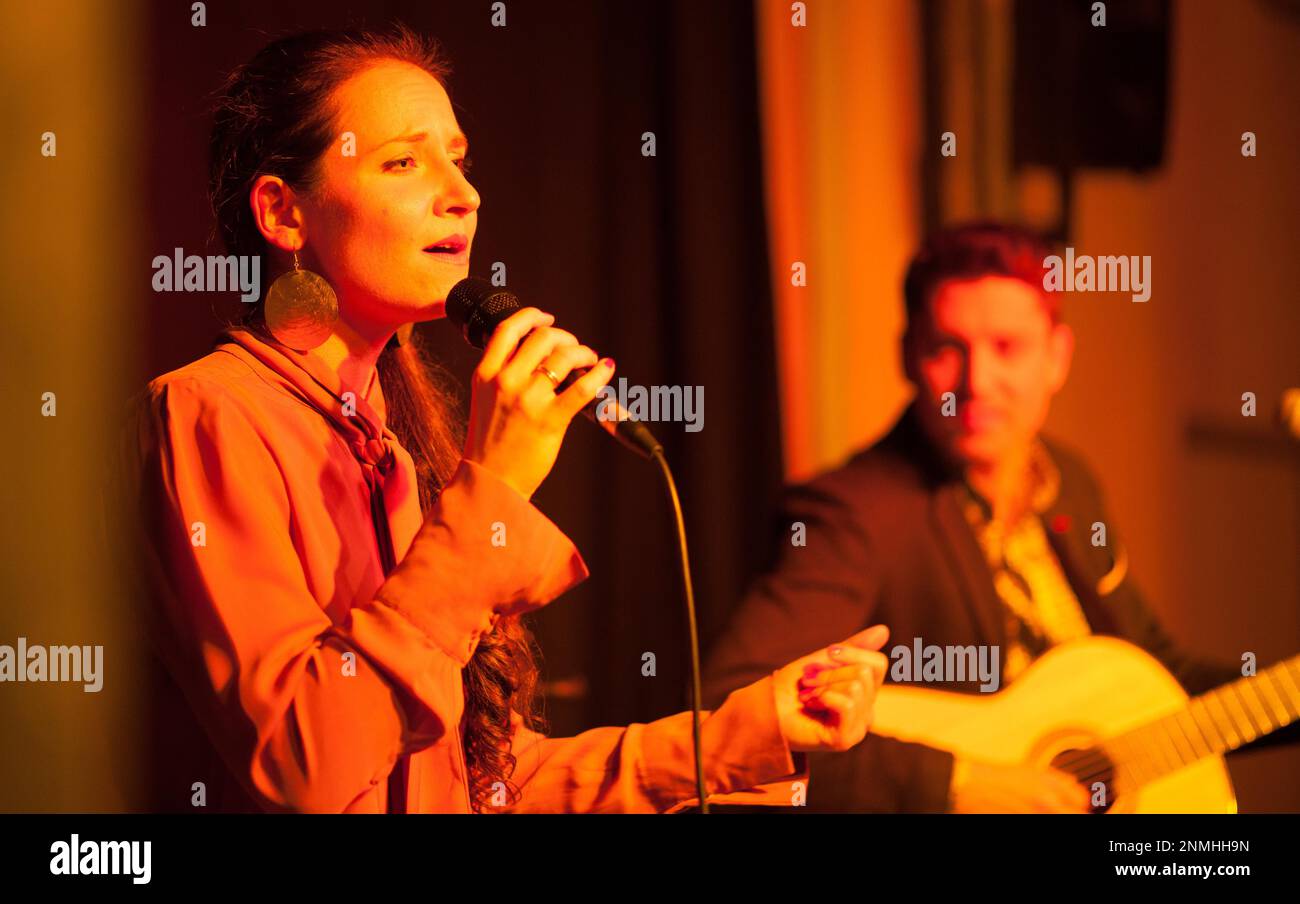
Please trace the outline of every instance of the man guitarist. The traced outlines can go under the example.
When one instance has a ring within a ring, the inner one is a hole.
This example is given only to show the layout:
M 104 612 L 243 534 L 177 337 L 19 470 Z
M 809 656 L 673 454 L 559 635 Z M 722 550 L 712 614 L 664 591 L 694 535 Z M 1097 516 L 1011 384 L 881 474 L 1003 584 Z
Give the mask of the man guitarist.
M 705 704 L 711 704 L 807 650 L 876 623 L 889 624 L 894 644 L 976 645 L 1000 651 L 1000 685 L 1004 687 L 1050 646 L 1094 633 L 1120 636 L 1152 653 L 1192 695 L 1242 676 L 1238 666 L 1201 661 L 1176 648 L 1126 576 L 1126 560 L 1094 477 L 1075 455 L 1040 435 L 1052 398 L 1065 383 L 1072 355 L 1073 333 L 1059 318 L 1059 295 L 1044 291 L 1046 245 L 1025 230 L 984 222 L 945 230 L 930 238 L 911 262 L 903 287 L 909 324 L 903 339 L 904 366 L 918 396 L 886 437 L 842 466 L 788 492 L 782 513 L 780 552 L 773 568 L 756 581 L 705 668 Z M 931 812 L 1083 812 L 1089 809 L 1088 792 L 1063 771 L 963 760 L 941 750 L 874 734 L 852 751 L 811 757 L 808 807 L 820 811 Z M 937 689 L 976 691 L 979 681 L 933 685 Z

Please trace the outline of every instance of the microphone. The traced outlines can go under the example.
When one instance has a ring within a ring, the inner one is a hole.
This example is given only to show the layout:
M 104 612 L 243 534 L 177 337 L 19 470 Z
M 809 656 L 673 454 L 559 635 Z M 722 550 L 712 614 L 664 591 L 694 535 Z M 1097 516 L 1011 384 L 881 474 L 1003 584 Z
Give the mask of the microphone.
M 459 328 L 467 342 L 475 348 L 482 350 L 499 324 L 521 308 L 518 298 L 512 293 L 481 279 L 470 277 L 460 281 L 449 291 L 445 307 L 447 318 Z M 598 397 L 583 409 L 583 415 L 627 448 L 648 459 L 662 454 L 662 447 L 645 425 L 636 420 L 612 397 L 602 399 Z M 561 383 L 556 391 L 564 391 L 591 368 L 573 370 Z

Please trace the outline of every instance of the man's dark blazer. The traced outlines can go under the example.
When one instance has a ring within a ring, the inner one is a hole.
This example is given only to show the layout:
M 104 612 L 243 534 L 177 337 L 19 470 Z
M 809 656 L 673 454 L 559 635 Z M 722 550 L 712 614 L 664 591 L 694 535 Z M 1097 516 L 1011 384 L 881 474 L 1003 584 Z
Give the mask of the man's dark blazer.
M 819 647 L 842 640 L 871 625 L 883 622 L 892 630 L 887 649 L 921 637 L 925 645 L 997 645 L 1003 652 L 1009 647 L 1005 619 L 985 557 L 963 512 L 961 480 L 932 453 L 910 408 L 885 438 L 844 465 L 788 492 L 782 509 L 775 566 L 755 582 L 707 661 L 704 676 L 704 703 L 716 706 L 726 694 Z M 1242 676 L 1238 665 L 1201 662 L 1183 653 L 1163 630 L 1128 578 L 1101 597 L 1097 585 L 1117 564 L 1118 534 L 1105 510 L 1097 483 L 1080 460 L 1057 444 L 1043 440 L 1061 473 L 1059 498 L 1043 517 L 1045 531 L 1094 633 L 1114 635 L 1141 646 L 1165 664 L 1191 695 Z M 868 812 L 943 812 L 947 807 L 953 756 L 929 747 L 870 734 L 863 743 L 844 753 L 810 756 L 809 810 Z M 1107 546 L 1092 546 L 1093 522 L 1105 523 Z M 978 681 L 932 687 L 976 693 Z M 796 523 L 805 526 L 805 546 L 794 545 Z

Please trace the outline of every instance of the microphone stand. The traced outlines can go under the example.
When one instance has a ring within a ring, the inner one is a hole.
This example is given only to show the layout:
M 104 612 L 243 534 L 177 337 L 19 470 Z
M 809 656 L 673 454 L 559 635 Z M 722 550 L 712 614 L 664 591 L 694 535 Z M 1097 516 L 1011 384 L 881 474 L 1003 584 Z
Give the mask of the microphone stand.
M 694 759 L 697 793 L 701 814 L 709 814 L 709 809 L 703 772 L 701 738 L 701 711 L 702 691 L 697 620 L 684 518 L 677 487 L 662 448 L 657 444 L 651 456 L 659 467 L 674 515 L 679 548 L 680 566 L 688 629 L 691 677 L 691 699 Z

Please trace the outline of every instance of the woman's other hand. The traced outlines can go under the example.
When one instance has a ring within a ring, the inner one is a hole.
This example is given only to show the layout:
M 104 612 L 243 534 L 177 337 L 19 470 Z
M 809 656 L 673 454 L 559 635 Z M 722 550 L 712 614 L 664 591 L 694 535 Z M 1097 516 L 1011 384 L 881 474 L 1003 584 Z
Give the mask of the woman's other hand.
M 778 671 L 775 676 L 776 705 L 780 729 L 792 751 L 842 751 L 853 747 L 865 737 L 872 720 L 875 697 L 886 673 L 888 660 L 880 650 L 890 635 L 885 626 L 879 624 L 836 644 L 794 661 Z

